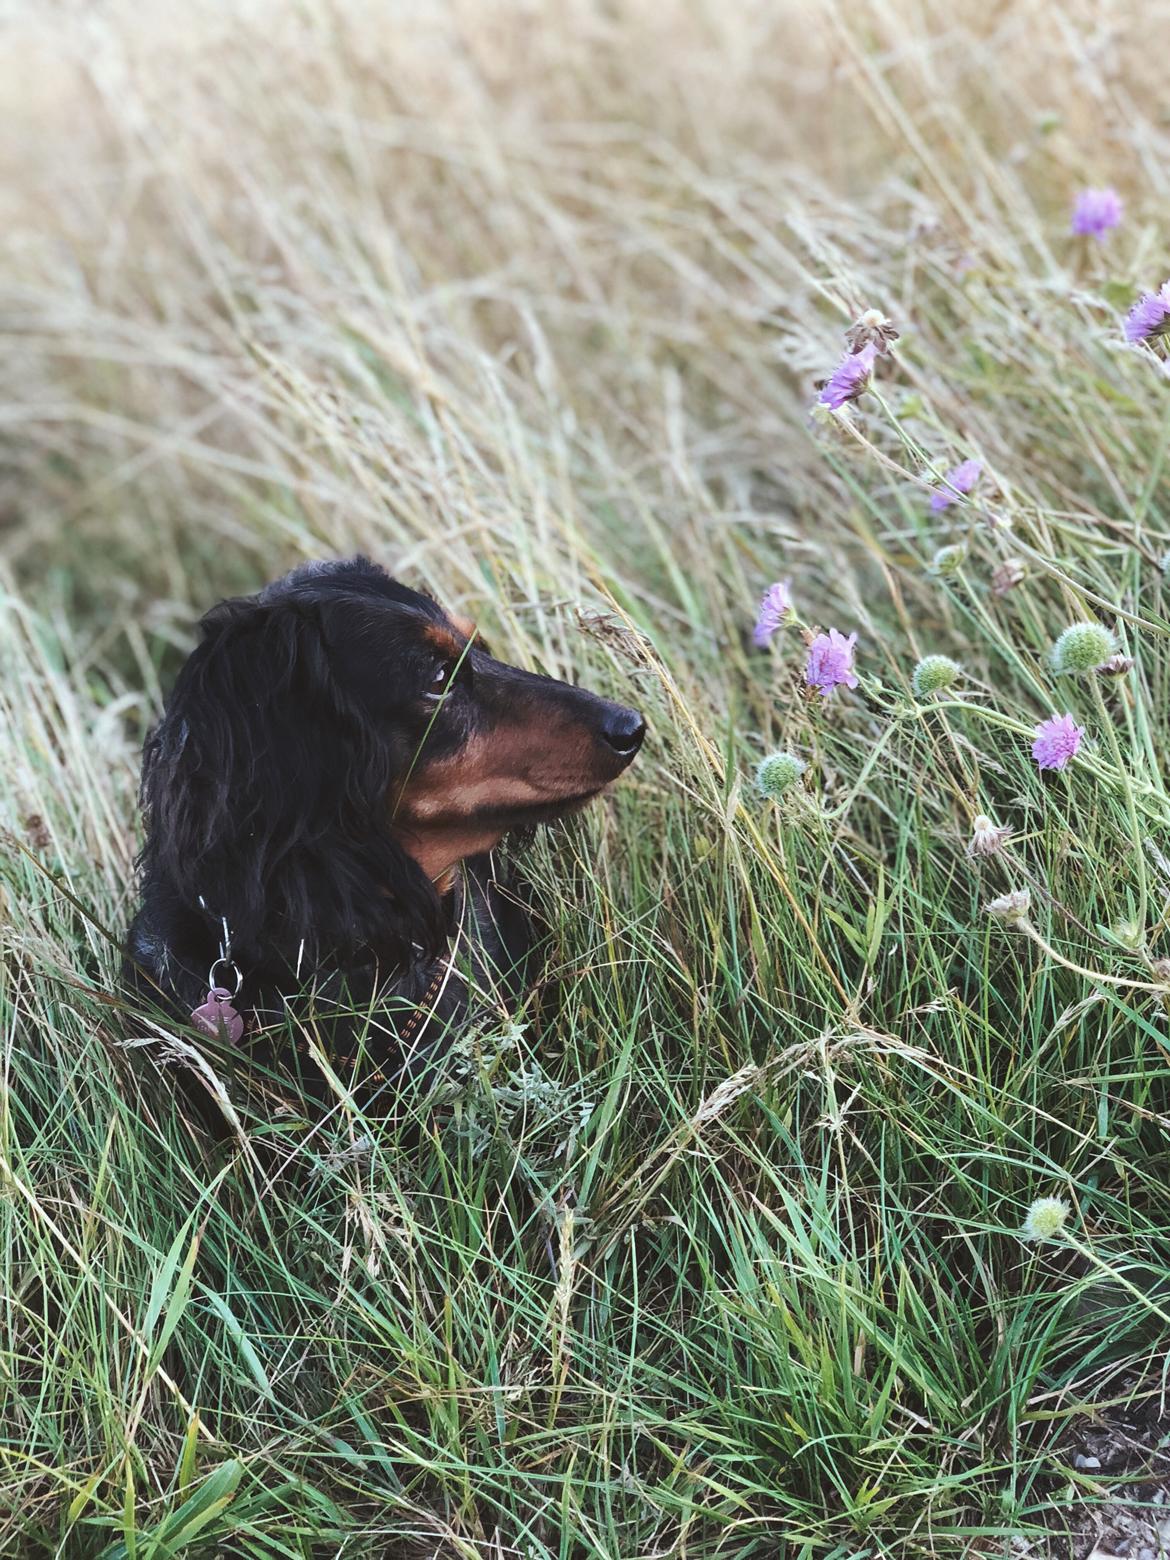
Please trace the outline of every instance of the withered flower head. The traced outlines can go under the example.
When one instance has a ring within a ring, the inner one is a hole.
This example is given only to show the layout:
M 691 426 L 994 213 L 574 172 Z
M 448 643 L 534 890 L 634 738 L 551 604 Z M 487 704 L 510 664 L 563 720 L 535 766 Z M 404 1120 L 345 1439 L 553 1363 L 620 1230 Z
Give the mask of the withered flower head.
M 874 346 L 878 353 L 888 353 L 893 342 L 899 339 L 899 332 L 879 310 L 867 309 L 849 328 L 845 334 L 851 352 L 856 353 L 869 344 Z
M 967 857 L 973 859 L 991 856 L 997 853 L 1010 836 L 1011 830 L 1003 826 L 997 826 L 986 814 L 979 814 L 973 819 L 972 836 L 966 848 Z
M 1096 668 L 1098 675 L 1110 677 L 1121 677 L 1128 673 L 1134 666 L 1134 658 L 1119 651 L 1111 656 Z
M 1020 584 L 1026 576 L 1026 567 L 1022 560 L 1014 556 L 1003 561 L 997 566 L 992 575 L 992 591 L 997 596 L 1003 596 Z
M 1030 893 L 1026 888 L 1005 894 L 991 901 L 986 907 L 988 914 L 1010 926 L 1017 926 L 1027 918 L 1030 910 Z

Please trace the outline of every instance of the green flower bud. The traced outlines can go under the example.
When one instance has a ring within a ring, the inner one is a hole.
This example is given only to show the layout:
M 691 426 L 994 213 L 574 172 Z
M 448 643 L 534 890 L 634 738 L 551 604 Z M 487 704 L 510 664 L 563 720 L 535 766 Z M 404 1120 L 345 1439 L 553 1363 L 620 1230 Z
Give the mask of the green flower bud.
M 944 655 L 931 655 L 920 660 L 915 667 L 912 676 L 912 685 L 915 696 L 920 700 L 949 687 L 961 677 L 963 670 L 959 663 Z
M 1117 652 L 1117 644 L 1112 633 L 1100 624 L 1084 622 L 1071 625 L 1058 638 L 1052 652 L 1052 665 L 1057 674 L 1090 672 L 1100 667 Z
M 931 572 L 941 576 L 949 576 L 959 573 L 967 557 L 967 547 L 963 542 L 942 547 L 936 552 L 931 564 Z
M 1029 1241 L 1052 1240 L 1062 1231 L 1070 1208 L 1065 1200 L 1058 1197 L 1038 1198 L 1032 1203 L 1025 1218 L 1022 1233 L 1024 1239 Z
M 791 753 L 777 752 L 766 757 L 759 763 L 756 773 L 756 787 L 763 797 L 774 800 L 778 799 L 798 782 L 806 767 L 803 761 Z
M 1011 927 L 1019 927 L 1028 917 L 1030 909 L 1030 891 L 1025 888 L 1011 891 L 992 900 L 986 907 L 987 913 Z

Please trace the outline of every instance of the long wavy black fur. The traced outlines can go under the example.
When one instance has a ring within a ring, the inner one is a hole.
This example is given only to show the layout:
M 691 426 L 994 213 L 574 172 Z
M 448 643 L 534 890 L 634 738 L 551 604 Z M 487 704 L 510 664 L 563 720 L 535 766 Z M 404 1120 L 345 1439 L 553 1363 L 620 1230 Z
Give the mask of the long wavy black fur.
M 307 588 L 280 599 L 246 598 L 224 602 L 203 618 L 203 639 L 185 665 L 144 756 L 141 798 L 147 830 L 140 864 L 145 884 L 176 907 L 204 907 L 209 929 L 226 917 L 238 964 L 282 962 L 292 969 L 330 959 L 353 961 L 372 955 L 387 969 L 438 950 L 446 934 L 439 898 L 424 872 L 391 836 L 388 804 L 410 754 L 397 751 L 384 721 L 377 724 L 331 668 L 329 646 L 361 632 L 328 598 Z

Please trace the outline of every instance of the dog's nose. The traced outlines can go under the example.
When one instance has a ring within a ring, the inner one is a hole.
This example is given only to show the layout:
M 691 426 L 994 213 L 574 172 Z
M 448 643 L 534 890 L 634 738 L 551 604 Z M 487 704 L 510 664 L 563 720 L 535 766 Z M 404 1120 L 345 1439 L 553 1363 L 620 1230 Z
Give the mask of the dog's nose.
M 646 731 L 645 722 L 637 712 L 620 706 L 614 706 L 607 714 L 600 733 L 603 739 L 620 758 L 631 759 L 637 754 L 643 742 Z

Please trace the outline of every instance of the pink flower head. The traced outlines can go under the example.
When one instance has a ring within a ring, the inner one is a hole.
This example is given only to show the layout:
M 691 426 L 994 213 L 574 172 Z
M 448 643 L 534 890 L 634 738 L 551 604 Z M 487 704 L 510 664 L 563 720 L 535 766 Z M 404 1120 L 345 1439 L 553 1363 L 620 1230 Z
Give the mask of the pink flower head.
M 854 652 L 857 636 L 856 631 L 845 637 L 833 628 L 826 633 L 819 633 L 810 644 L 806 673 L 806 682 L 809 687 L 818 689 L 826 698 L 840 685 L 855 689 L 859 684 L 853 669 Z
M 1124 332 L 1128 342 L 1136 344 L 1166 333 L 1170 326 L 1170 280 L 1157 291 L 1142 295 L 1129 312 L 1124 323 Z
M 782 580 L 771 585 L 763 595 L 753 633 L 753 642 L 759 648 L 767 644 L 793 608 L 789 580 Z
M 847 355 L 842 361 L 822 389 L 818 399 L 820 404 L 836 411 L 847 402 L 858 398 L 866 388 L 877 352 L 875 344 L 871 342 L 863 346 L 858 352 Z
M 973 459 L 968 459 L 951 470 L 943 480 L 943 486 L 932 495 L 930 507 L 933 512 L 941 512 L 954 503 L 957 495 L 969 493 L 982 474 L 982 463 Z
M 1040 769 L 1062 770 L 1077 753 L 1084 736 L 1084 729 L 1076 724 L 1071 713 L 1053 717 L 1035 726 L 1035 740 L 1032 747 L 1032 755 Z
M 1087 235 L 1103 238 L 1106 232 L 1118 226 L 1122 218 L 1122 202 L 1115 189 L 1109 187 L 1097 189 L 1084 189 L 1076 196 L 1071 223 L 1072 234 Z

